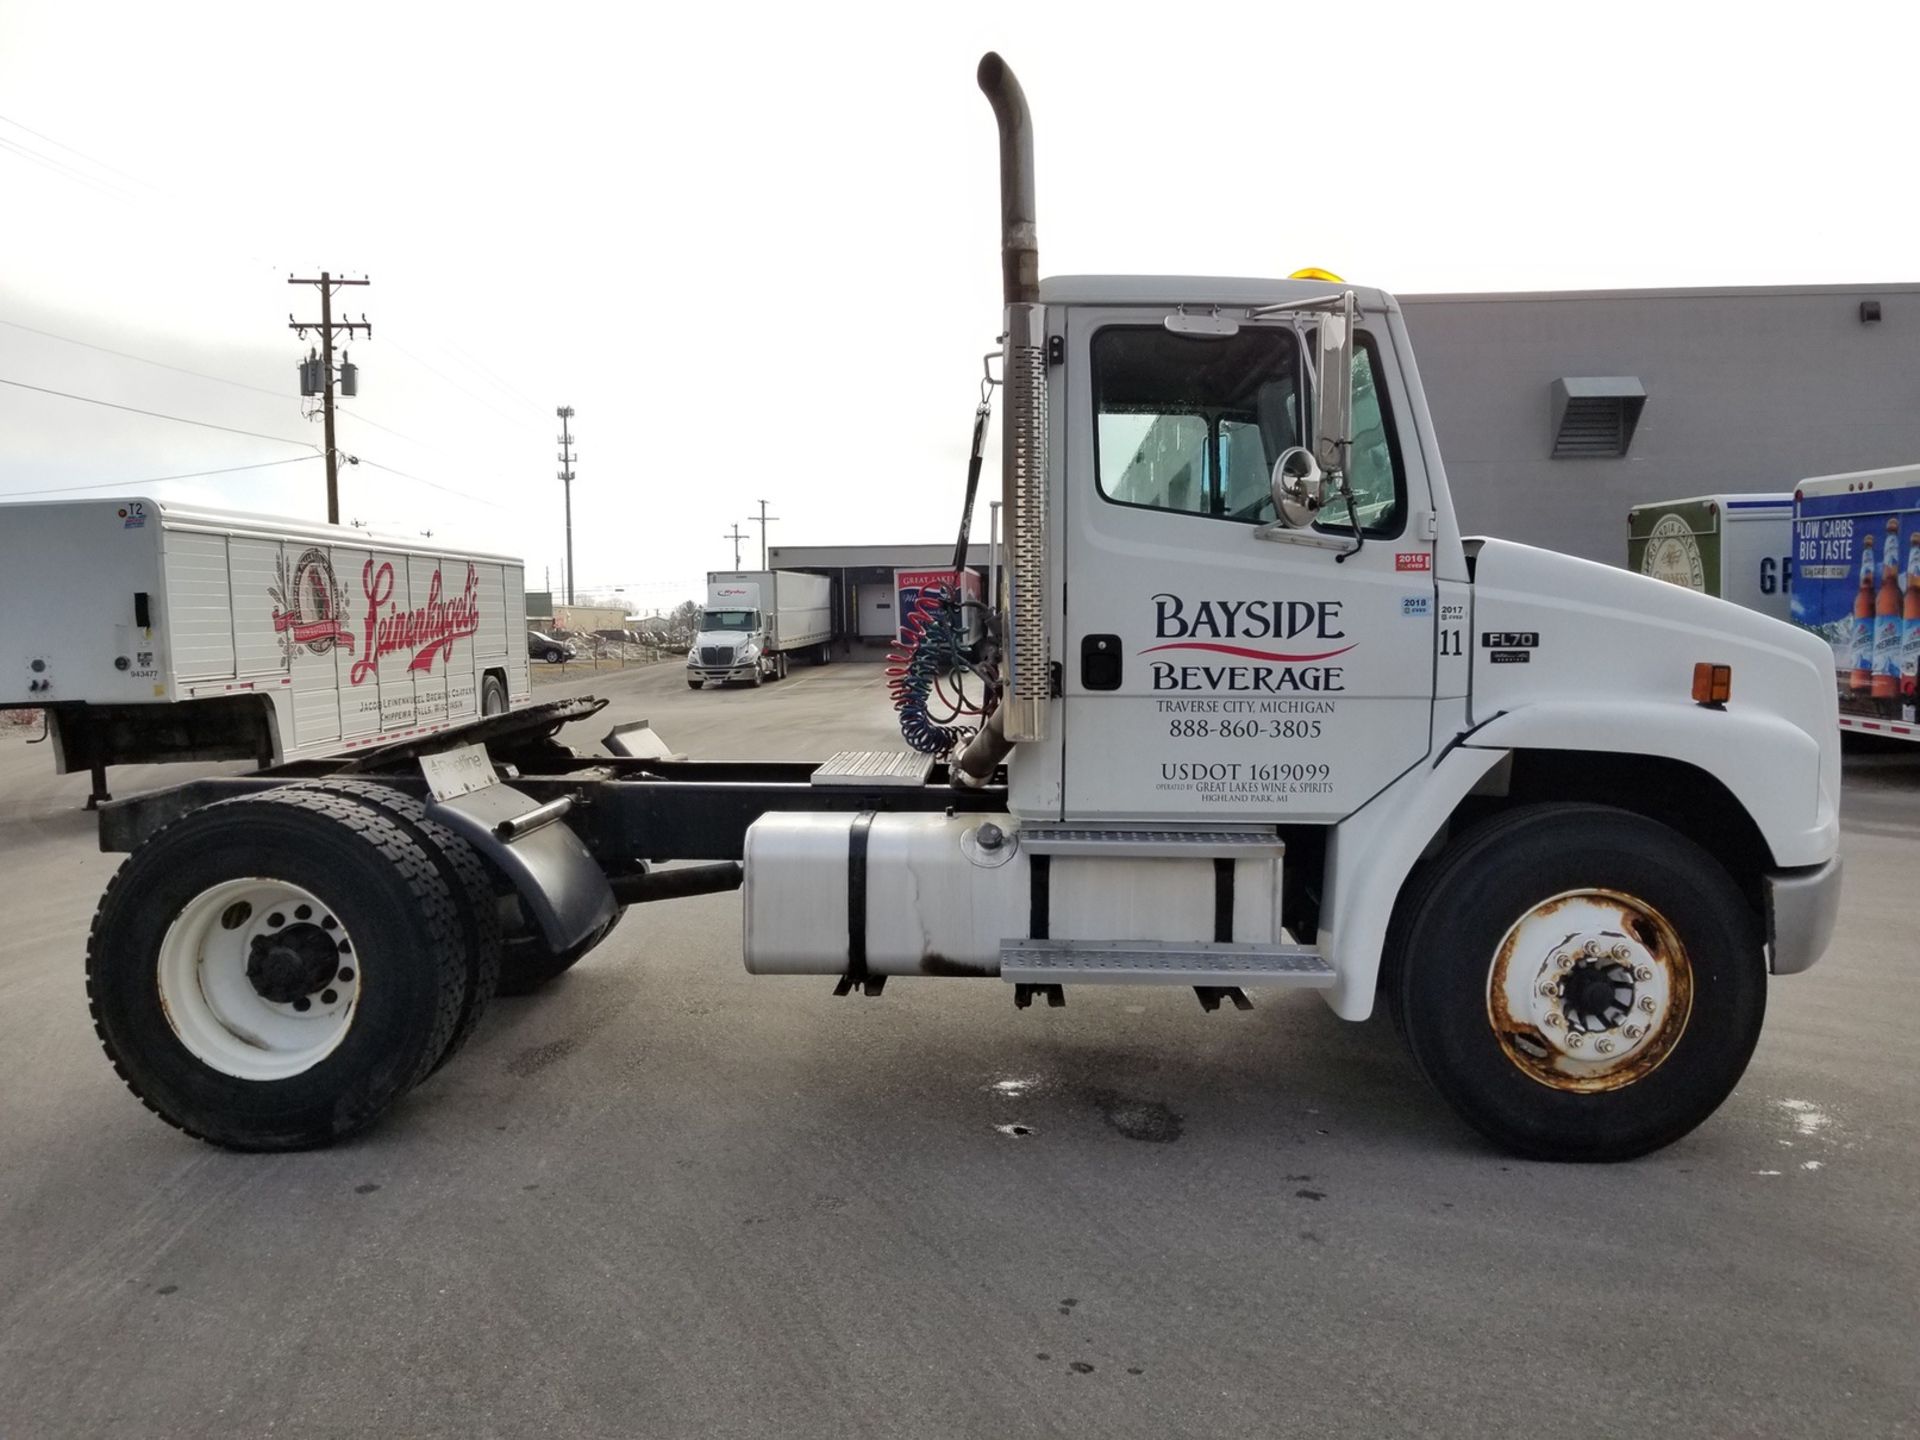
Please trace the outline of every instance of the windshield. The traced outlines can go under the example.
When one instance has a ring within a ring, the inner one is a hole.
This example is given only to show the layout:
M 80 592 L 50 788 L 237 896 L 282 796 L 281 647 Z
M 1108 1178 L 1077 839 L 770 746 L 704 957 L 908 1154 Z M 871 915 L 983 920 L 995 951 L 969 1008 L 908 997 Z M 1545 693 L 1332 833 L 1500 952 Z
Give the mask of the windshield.
M 736 609 L 714 610 L 703 611 L 700 628 L 704 632 L 727 631 L 753 631 L 759 629 L 759 619 L 757 611 Z

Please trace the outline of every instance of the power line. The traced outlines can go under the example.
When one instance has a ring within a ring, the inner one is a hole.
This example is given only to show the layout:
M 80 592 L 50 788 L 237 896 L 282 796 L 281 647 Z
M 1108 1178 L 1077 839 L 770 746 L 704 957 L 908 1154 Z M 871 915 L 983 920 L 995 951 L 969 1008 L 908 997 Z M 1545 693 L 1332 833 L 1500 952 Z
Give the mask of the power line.
M 9 499 L 25 495 L 60 494 L 99 490 L 130 490 L 137 487 L 170 481 L 206 477 L 308 462 L 318 459 L 318 454 L 245 465 L 120 481 L 56 487 L 40 487 L 28 490 L 3 492 L 0 498 Z
M 415 354 L 389 336 L 386 343 L 403 355 L 508 424 L 524 424 L 506 415 L 492 403 L 451 378 L 423 358 Z
M 281 400 L 288 398 L 286 392 L 212 375 L 49 331 L 0 317 L 0 324 L 30 333 L 106 354 L 205 380 L 255 392 Z
M 297 441 L 278 436 L 172 415 L 39 386 L 0 377 L 0 384 L 141 415 L 214 430 L 318 450 L 307 441 Z
M 0 121 L 86 161 L 133 184 L 142 186 L 150 189 L 154 188 L 146 182 L 69 145 L 7 116 L 0 115 Z
M 348 455 L 350 462 L 369 466 L 462 498 L 503 510 L 511 508 L 499 503 L 465 491 L 357 455 Z
M 110 198 L 129 201 L 139 197 L 96 177 L 90 176 L 74 167 L 0 135 L 0 148 L 35 162 L 53 172 Z

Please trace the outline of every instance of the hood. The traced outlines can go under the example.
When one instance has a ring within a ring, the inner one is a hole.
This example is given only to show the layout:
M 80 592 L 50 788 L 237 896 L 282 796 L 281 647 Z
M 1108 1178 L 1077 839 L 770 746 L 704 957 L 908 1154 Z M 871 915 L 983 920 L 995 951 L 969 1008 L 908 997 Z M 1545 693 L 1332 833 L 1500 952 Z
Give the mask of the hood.
M 1730 713 L 1774 716 L 1810 736 L 1820 753 L 1819 807 L 1829 814 L 1838 803 L 1840 759 L 1835 655 L 1827 642 L 1786 622 L 1637 573 L 1507 541 L 1475 538 L 1465 543 L 1473 567 L 1472 716 L 1475 725 L 1524 705 L 1584 698 L 1598 705 L 1637 701 L 1690 706 L 1693 669 L 1700 662 L 1732 666 Z

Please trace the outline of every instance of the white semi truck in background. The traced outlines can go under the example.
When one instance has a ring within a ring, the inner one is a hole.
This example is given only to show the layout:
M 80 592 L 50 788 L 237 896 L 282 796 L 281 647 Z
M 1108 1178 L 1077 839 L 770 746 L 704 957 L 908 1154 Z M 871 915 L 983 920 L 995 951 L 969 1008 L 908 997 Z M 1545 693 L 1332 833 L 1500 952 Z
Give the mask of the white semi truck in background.
M 437 732 L 530 699 L 522 562 L 509 557 L 377 536 L 357 529 L 127 498 L 10 504 L 0 508 L 0 707 L 44 711 L 59 773 L 91 771 L 96 802 L 106 798 L 107 765 L 238 758 L 268 766 L 346 752 Z
M 1509 1151 L 1550 1160 L 1620 1160 L 1674 1141 L 1731 1094 L 1758 1040 L 1771 977 L 1805 970 L 1825 950 L 1839 906 L 1839 750 L 1832 650 L 1793 626 L 1626 571 L 1461 532 L 1399 305 L 1386 292 L 1332 281 L 1039 275 L 1028 106 L 1008 67 L 989 54 L 978 71 L 1001 132 L 1003 474 L 1008 600 L 990 619 L 986 718 L 943 756 L 845 751 L 817 763 L 686 761 L 649 732 L 613 732 L 602 755 L 576 754 L 553 737 L 598 702 L 567 700 L 293 774 L 221 777 L 102 807 L 102 846 L 131 853 L 96 910 L 86 967 L 102 1044 L 129 1085 L 172 1124 L 227 1147 L 269 1150 L 321 1145 L 368 1125 L 458 1048 L 501 977 L 521 989 L 558 974 L 605 935 L 626 906 L 744 885 L 744 963 L 753 974 L 822 976 L 864 1005 L 901 979 L 965 977 L 1056 1006 L 1081 985 L 1176 986 L 1219 1014 L 1250 1005 L 1249 992 L 1312 990 L 1349 1021 L 1389 1010 L 1420 1069 L 1463 1119 Z M 1341 205 L 1362 162 L 1333 150 L 1302 179 L 1300 203 Z
M 704 684 L 743 681 L 756 685 L 786 677 L 791 659 L 800 658 L 815 664 L 828 663 L 832 636 L 831 582 L 824 576 L 788 571 L 710 572 L 705 605 L 686 663 L 689 688 L 700 689 Z

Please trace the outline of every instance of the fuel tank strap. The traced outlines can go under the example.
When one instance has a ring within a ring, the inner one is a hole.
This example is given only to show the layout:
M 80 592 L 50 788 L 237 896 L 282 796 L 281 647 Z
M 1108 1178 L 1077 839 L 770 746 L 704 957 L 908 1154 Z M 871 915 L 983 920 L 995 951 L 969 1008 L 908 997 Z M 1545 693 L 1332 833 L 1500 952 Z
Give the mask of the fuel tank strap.
M 860 812 L 852 821 L 849 832 L 848 875 L 848 966 L 845 981 L 853 986 L 861 985 L 867 980 L 868 853 L 871 828 L 875 818 L 875 812 Z

